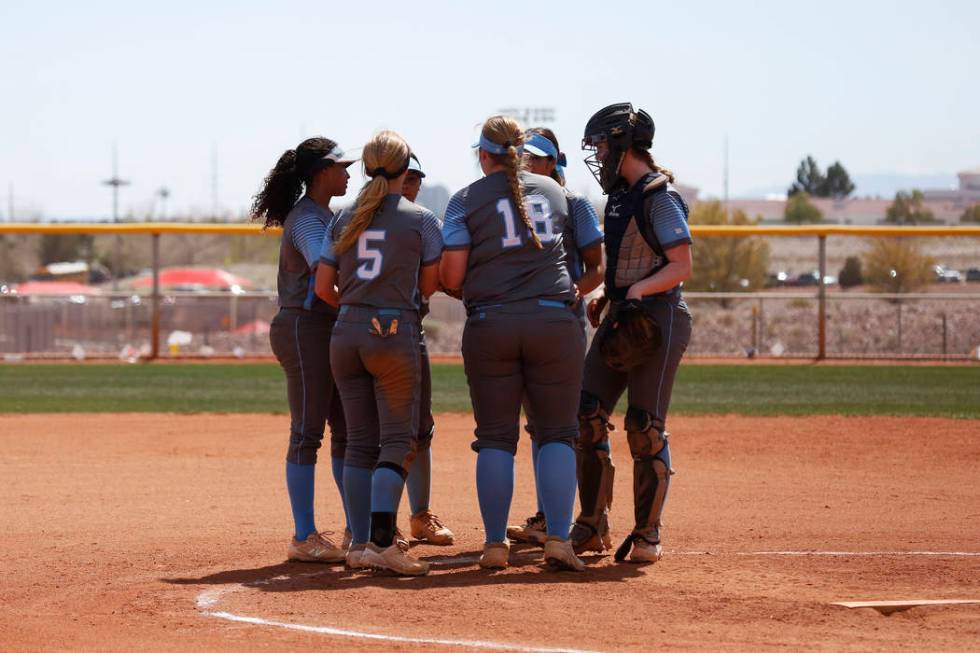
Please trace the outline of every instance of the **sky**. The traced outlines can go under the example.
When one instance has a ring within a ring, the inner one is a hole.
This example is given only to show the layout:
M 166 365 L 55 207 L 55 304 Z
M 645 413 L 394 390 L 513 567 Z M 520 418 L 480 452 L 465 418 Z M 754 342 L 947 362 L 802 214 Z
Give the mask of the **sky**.
M 117 150 L 120 176 L 132 182 L 120 191 L 121 213 L 142 218 L 161 208 L 156 191 L 169 188 L 168 215 L 209 214 L 215 202 L 222 213 L 242 214 L 277 157 L 307 136 L 324 135 L 355 151 L 376 131 L 387 127 L 402 134 L 421 158 L 430 180 L 455 191 L 479 176 L 471 146 L 483 119 L 506 107 L 554 107 L 554 128 L 570 160 L 569 187 L 596 197 L 601 192 L 581 161 L 580 140 L 587 117 L 606 104 L 628 100 L 650 112 L 656 123 L 653 156 L 706 197 L 724 193 L 724 141 L 729 141 L 730 191 L 734 197 L 762 188 L 789 186 L 799 160 L 810 153 L 824 166 L 839 159 L 852 174 L 944 174 L 980 167 L 980 38 L 980 3 L 891 1 L 618 3 L 614 2 L 277 2 L 56 2 L 5 2 L 0 9 L 0 219 L 8 219 L 11 189 L 16 218 L 105 218 L 112 214 L 111 192 L 101 182 L 111 176 L 113 147 Z

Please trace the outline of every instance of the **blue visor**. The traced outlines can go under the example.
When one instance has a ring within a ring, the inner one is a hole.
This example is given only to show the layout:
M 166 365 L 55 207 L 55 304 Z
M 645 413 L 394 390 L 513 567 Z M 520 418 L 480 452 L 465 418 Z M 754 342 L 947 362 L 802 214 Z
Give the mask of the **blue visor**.
M 557 160 L 559 154 L 557 149 L 549 139 L 540 134 L 534 133 L 527 138 L 525 145 L 526 150 L 533 155 L 541 157 L 549 157 Z
M 491 153 L 500 155 L 507 153 L 507 148 L 504 146 L 493 142 L 481 134 L 479 142 L 471 146 L 474 148 L 479 148 Z M 516 148 L 519 156 L 523 153 L 523 145 Z
M 407 170 L 417 172 L 422 179 L 426 176 L 422 169 L 421 165 L 414 153 L 410 155 L 409 164 Z

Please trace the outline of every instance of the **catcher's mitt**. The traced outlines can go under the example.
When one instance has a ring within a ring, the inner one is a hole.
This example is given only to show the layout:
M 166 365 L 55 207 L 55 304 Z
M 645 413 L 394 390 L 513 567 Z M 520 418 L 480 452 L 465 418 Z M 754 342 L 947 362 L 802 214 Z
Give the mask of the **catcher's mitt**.
M 628 300 L 616 305 L 604 328 L 600 329 L 596 336 L 599 340 L 599 352 L 607 365 L 618 371 L 625 371 L 652 358 L 660 347 L 662 338 L 659 325 L 637 300 Z

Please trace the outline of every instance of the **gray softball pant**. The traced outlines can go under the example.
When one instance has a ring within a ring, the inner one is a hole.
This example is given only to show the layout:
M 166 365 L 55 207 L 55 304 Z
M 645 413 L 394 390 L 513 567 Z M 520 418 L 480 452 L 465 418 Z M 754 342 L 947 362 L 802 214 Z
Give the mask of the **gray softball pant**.
M 415 455 L 419 421 L 420 381 L 420 331 L 418 313 L 413 311 L 342 305 L 330 344 L 332 370 L 339 390 L 348 424 L 345 465 L 371 469 L 380 464 L 392 465 L 407 471 Z
M 523 397 L 534 416 L 535 440 L 542 446 L 550 442 L 564 442 L 573 447 L 578 433 L 577 416 L 585 346 L 585 336 L 575 315 L 565 304 L 546 300 L 531 300 L 487 307 L 477 307 L 471 310 L 464 329 L 462 345 L 464 365 L 476 422 L 476 441 L 471 445 L 473 449 L 494 448 L 516 454 L 519 432 L 520 411 Z
M 283 308 L 273 319 L 270 330 L 270 343 L 273 352 L 286 374 L 288 403 L 290 411 L 290 434 L 286 460 L 291 463 L 303 465 L 315 464 L 327 421 L 331 430 L 331 457 L 342 458 L 345 454 L 347 435 L 342 405 L 331 372 L 329 353 L 329 344 L 336 317 L 333 313 L 315 312 L 297 308 Z
M 651 359 L 625 372 L 616 371 L 605 364 L 598 349 L 599 338 L 594 338 L 585 361 L 583 392 L 597 398 L 602 408 L 610 415 L 625 389 L 628 393 L 628 404 L 631 408 L 644 410 L 652 416 L 654 426 L 660 433 L 664 431 L 676 373 L 691 336 L 692 326 L 692 317 L 685 302 L 681 299 L 658 295 L 644 299 L 643 305 L 655 318 L 662 331 L 662 346 Z M 609 315 L 612 311 L 610 306 L 610 311 L 599 327 L 599 331 L 609 327 Z

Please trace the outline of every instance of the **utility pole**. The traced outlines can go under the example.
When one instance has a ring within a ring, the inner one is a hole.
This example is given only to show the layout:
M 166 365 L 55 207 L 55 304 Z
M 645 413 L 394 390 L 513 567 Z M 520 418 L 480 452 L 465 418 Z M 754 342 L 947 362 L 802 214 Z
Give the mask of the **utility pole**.
M 171 191 L 165 186 L 160 188 L 157 192 L 157 194 L 161 201 L 161 221 L 166 221 L 167 217 L 167 201 L 171 193 Z
M 119 223 L 118 204 L 119 188 L 131 184 L 128 180 L 120 179 L 118 172 L 118 167 L 117 148 L 114 142 L 112 151 L 113 161 L 113 173 L 111 178 L 102 182 L 105 185 L 112 187 L 113 203 L 112 219 L 113 223 Z M 117 233 L 115 240 L 113 258 L 113 290 L 118 290 L 118 280 L 120 272 L 121 252 L 121 235 Z
M 726 221 L 730 220 L 729 203 L 729 143 L 728 134 L 726 133 L 724 140 L 724 158 L 723 173 L 724 195 L 724 202 Z

